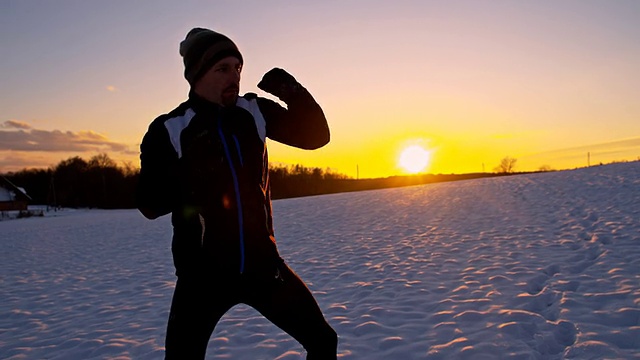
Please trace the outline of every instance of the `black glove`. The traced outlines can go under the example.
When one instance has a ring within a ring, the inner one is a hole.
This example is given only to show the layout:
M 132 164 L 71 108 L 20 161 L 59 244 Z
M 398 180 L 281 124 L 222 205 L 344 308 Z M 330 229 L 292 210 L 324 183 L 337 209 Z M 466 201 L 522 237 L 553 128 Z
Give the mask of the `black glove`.
M 293 98 L 299 93 L 306 90 L 297 81 L 294 77 L 284 70 L 279 68 L 274 68 L 266 73 L 258 84 L 258 88 L 274 95 L 286 103 Z

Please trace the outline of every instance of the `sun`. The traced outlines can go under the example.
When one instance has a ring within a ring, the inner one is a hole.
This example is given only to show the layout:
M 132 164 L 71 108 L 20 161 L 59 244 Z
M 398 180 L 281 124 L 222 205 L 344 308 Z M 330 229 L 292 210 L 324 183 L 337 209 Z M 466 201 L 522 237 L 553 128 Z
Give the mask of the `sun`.
M 425 149 L 419 145 L 412 145 L 405 148 L 400 155 L 398 164 L 409 174 L 416 174 L 426 169 L 430 163 L 431 159 L 431 152 Z

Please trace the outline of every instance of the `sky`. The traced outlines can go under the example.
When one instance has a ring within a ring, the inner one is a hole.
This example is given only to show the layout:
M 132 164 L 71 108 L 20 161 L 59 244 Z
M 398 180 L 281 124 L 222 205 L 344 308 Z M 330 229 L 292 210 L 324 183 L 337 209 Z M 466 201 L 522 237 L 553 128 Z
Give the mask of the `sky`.
M 286 69 L 310 91 L 325 110 L 333 140 L 321 150 L 307 151 L 269 142 L 271 162 L 319 167 L 362 179 L 406 174 L 399 162 L 403 148 L 419 145 L 430 155 L 424 173 L 461 173 L 491 171 L 507 156 L 517 159 L 516 170 L 561 169 L 640 158 L 640 21 L 640 2 L 632 0 L 501 1 L 399 1 L 329 0 L 321 2 L 301 1 L 186 1 L 0 0 L 0 173 L 30 167 L 50 167 L 71 156 L 90 157 L 103 152 L 119 162 L 139 166 L 139 144 L 151 120 L 183 103 L 189 92 L 177 46 L 192 27 L 207 27 L 231 37 L 245 58 L 240 91 L 273 98 L 255 87 L 264 73 L 276 66 Z

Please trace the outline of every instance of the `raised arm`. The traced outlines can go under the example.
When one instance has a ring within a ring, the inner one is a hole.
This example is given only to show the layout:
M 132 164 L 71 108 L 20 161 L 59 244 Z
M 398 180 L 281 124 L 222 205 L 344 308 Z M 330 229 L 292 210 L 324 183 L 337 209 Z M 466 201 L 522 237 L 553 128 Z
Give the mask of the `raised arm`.
M 327 144 L 331 138 L 326 118 L 320 106 L 306 89 L 291 75 L 284 70 L 275 68 L 265 74 L 258 85 L 259 88 L 274 95 L 288 105 L 286 109 L 275 102 L 264 98 L 257 99 L 261 112 L 266 120 L 267 136 L 271 139 L 292 146 L 310 150 L 319 148 Z

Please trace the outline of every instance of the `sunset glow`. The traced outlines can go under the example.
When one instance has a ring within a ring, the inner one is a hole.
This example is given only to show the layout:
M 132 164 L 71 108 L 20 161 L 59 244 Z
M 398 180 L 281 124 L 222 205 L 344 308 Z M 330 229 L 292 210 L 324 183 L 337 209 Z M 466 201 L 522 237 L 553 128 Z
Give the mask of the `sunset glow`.
M 640 158 L 640 66 L 640 21 L 640 1 L 569 0 L 477 1 L 356 0 L 347 2 L 266 2 L 250 0 L 241 6 L 231 2 L 168 1 L 104 2 L 59 2 L 12 1 L 0 10 L 0 33 L 5 51 L 0 69 L 3 85 L 0 91 L 0 173 L 31 167 L 45 168 L 75 155 L 86 159 L 103 152 L 115 160 L 139 166 L 139 144 L 151 121 L 186 100 L 189 90 L 178 45 L 192 27 L 209 27 L 230 37 L 238 46 L 245 60 L 239 92 L 274 98 L 255 86 L 271 67 L 285 68 L 312 93 L 325 112 L 331 131 L 331 143 L 316 151 L 306 151 L 269 141 L 269 161 L 329 169 L 352 177 L 373 178 L 419 172 L 456 173 L 491 171 L 506 155 L 518 160 L 518 171 L 535 171 L 544 166 L 558 170 Z M 400 153 L 409 145 L 420 145 L 431 156 L 420 156 L 399 166 Z M 432 139 L 429 144 L 402 144 L 407 139 Z

